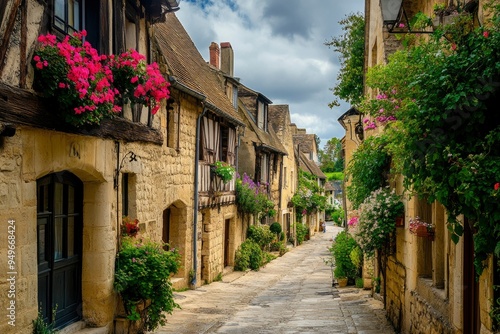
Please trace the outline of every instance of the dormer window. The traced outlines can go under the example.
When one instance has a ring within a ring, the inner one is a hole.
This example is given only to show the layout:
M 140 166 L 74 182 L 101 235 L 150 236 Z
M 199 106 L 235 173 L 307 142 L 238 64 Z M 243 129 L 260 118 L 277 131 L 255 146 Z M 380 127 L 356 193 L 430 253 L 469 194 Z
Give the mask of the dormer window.
M 260 100 L 259 99 L 258 104 L 257 124 L 259 128 L 265 130 L 263 131 L 267 131 L 267 125 L 268 105 Z

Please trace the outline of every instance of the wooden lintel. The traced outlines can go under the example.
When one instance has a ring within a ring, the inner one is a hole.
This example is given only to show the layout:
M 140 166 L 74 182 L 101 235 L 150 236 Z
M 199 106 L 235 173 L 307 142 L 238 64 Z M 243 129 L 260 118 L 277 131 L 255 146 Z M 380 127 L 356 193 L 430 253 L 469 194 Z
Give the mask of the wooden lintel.
M 55 111 L 55 108 L 50 106 L 47 101 L 28 90 L 13 87 L 0 83 L 0 121 L 19 125 L 23 125 L 63 132 L 99 137 L 130 142 L 139 142 L 152 143 L 158 145 L 163 145 L 163 136 L 160 131 L 151 128 L 141 123 L 135 123 L 121 117 L 117 117 L 103 120 L 99 126 L 92 128 L 76 128 L 64 123 Z

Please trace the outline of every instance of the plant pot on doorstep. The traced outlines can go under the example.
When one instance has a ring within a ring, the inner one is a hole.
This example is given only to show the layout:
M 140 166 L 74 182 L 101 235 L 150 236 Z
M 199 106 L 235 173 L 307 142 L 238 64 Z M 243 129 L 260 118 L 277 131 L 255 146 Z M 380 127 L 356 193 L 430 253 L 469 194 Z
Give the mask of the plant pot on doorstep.
M 340 287 L 346 287 L 348 282 L 348 278 L 338 278 L 337 280 L 339 288 Z

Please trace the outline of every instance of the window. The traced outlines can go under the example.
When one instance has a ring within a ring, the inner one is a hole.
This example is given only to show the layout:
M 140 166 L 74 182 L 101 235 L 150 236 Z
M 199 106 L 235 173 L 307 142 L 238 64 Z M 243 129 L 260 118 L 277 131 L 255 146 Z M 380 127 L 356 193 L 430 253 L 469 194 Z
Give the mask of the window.
M 220 161 L 226 162 L 230 162 L 228 160 L 228 153 L 229 133 L 229 129 L 227 126 L 221 125 L 220 128 Z
M 233 95 L 232 99 L 233 105 L 235 108 L 236 110 L 238 107 L 238 90 L 237 86 L 233 85 L 232 94 Z
M 267 154 L 263 154 L 261 155 L 260 168 L 260 181 L 263 182 L 268 182 L 269 180 L 269 171 L 268 166 L 269 162 L 269 158 Z
M 287 167 L 284 167 L 283 170 L 283 174 L 284 178 L 283 181 L 284 187 L 287 187 Z
M 268 108 L 267 104 L 263 103 L 262 101 L 258 101 L 258 107 L 257 120 L 257 124 L 259 128 L 264 130 L 267 131 L 267 116 Z
M 70 34 L 74 32 L 82 29 L 81 19 L 82 17 L 82 11 L 81 4 L 80 0 L 54 0 L 54 26 L 61 31 L 66 34 Z
M 179 151 L 179 133 L 180 115 L 179 108 L 180 110 L 180 105 L 176 103 L 172 103 L 167 106 L 166 121 L 166 143 L 167 147 L 174 148 Z
M 101 53 L 109 54 L 109 49 L 105 42 L 109 31 L 106 29 L 101 31 L 100 17 L 105 14 L 102 12 L 108 8 L 104 4 L 102 10 L 100 0 L 53 0 L 52 24 L 53 32 L 58 38 L 62 39 L 64 35 L 71 34 L 76 31 L 87 30 L 86 40 L 96 49 Z

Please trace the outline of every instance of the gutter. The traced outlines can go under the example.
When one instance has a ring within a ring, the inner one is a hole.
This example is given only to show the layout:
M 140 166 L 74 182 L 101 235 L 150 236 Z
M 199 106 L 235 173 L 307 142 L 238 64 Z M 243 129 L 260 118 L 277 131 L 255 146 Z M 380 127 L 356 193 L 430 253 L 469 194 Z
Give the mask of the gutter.
M 196 123 L 196 138 L 195 161 L 194 186 L 193 222 L 193 272 L 193 276 L 190 284 L 196 288 L 198 263 L 197 260 L 197 228 L 198 212 L 199 190 L 199 163 L 200 141 L 199 139 L 201 130 L 201 121 L 202 117 L 207 113 L 207 109 L 204 105 L 202 113 L 198 117 Z

